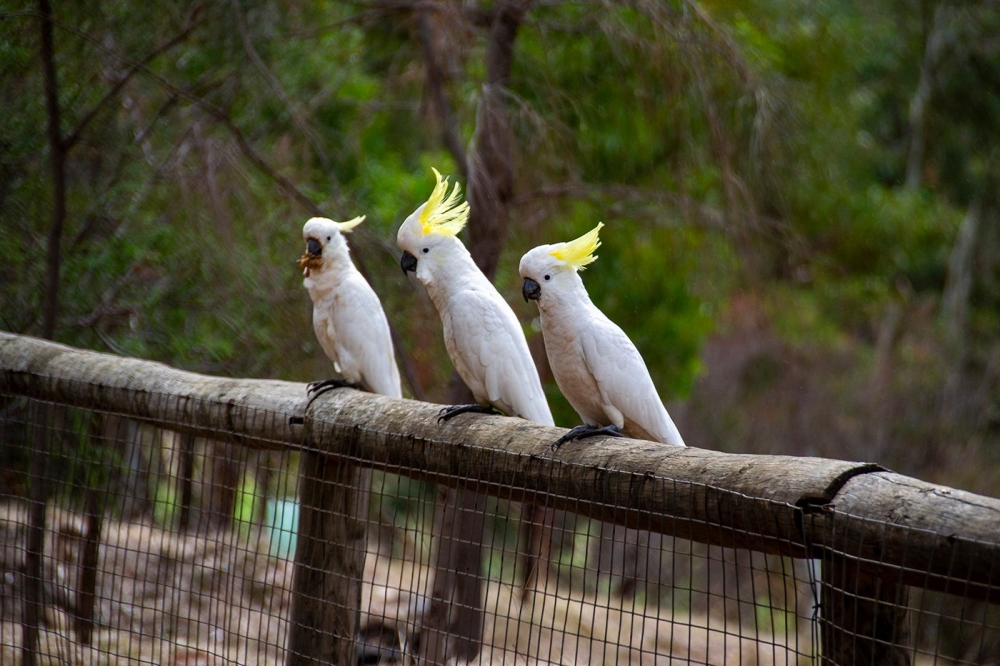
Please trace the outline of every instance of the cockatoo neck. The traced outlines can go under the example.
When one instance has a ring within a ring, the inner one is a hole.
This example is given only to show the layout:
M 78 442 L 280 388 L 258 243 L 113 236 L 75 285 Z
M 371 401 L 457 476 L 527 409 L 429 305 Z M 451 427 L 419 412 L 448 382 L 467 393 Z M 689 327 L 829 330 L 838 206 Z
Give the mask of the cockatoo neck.
M 324 249 L 323 264 L 319 270 L 311 270 L 309 276 L 304 278 L 304 285 L 313 297 L 334 291 L 355 269 L 346 248 L 333 248 L 329 246 Z

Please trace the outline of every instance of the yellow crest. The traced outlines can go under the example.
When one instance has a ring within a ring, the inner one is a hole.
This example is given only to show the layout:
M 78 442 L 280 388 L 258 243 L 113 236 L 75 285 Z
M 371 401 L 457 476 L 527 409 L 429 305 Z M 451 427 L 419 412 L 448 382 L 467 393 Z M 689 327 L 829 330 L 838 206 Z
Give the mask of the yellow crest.
M 365 214 L 344 222 L 334 222 L 334 223 L 342 233 L 349 233 L 366 219 Z
M 436 184 L 419 217 L 424 235 L 435 233 L 447 236 L 456 236 L 466 224 L 469 213 L 469 203 L 460 200 L 462 195 L 460 184 L 456 183 L 448 195 L 448 179 L 432 168 L 436 178 Z
M 595 228 L 575 240 L 563 243 L 556 249 L 550 252 L 551 256 L 578 270 L 584 270 L 586 266 L 598 258 L 592 253 L 602 244 L 598 238 L 599 230 L 604 226 L 602 221 Z

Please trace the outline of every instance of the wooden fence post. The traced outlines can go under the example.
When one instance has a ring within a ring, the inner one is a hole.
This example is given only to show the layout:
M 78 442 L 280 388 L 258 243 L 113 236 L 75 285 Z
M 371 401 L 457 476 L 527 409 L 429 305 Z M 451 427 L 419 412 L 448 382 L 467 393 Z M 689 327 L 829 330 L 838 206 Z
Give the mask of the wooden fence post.
M 894 581 L 877 577 L 861 569 L 857 561 L 831 554 L 822 560 L 820 618 L 822 644 L 821 663 L 842 665 L 909 666 L 910 662 L 907 587 Z
M 483 616 L 483 593 L 482 548 L 487 496 L 468 489 L 446 490 L 445 498 L 438 505 L 440 532 L 437 537 L 434 578 L 431 603 L 421 628 L 419 663 L 442 666 L 452 660 L 471 662 L 481 650 Z
M 360 519 L 359 484 L 361 471 L 350 459 L 307 450 L 300 453 L 300 510 L 294 573 L 287 664 L 291 666 L 322 664 L 353 665 L 357 663 L 357 642 L 360 608 L 361 584 L 366 550 L 364 524 Z M 311 418 L 307 418 L 307 445 L 311 443 L 308 429 Z

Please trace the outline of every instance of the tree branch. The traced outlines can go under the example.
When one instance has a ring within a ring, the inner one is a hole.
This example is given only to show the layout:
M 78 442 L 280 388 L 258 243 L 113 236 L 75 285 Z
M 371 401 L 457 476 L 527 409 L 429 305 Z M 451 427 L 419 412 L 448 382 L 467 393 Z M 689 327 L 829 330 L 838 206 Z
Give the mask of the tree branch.
M 637 207 L 644 205 L 652 206 L 661 225 L 663 206 L 669 206 L 683 216 L 690 218 L 695 225 L 708 229 L 725 232 L 729 231 L 723 212 L 684 194 L 621 184 L 603 185 L 571 182 L 541 186 L 517 197 L 516 203 L 520 208 L 535 201 L 545 201 L 557 198 L 584 198 L 603 202 L 610 201 L 615 202 L 609 210 L 617 210 L 634 214 Z M 785 221 L 747 210 L 748 221 L 753 225 L 761 229 L 786 230 L 789 226 Z
M 908 154 L 905 177 L 905 189 L 916 190 L 921 184 L 925 152 L 926 111 L 930 103 L 933 91 L 934 76 L 942 53 L 951 36 L 949 34 L 953 10 L 946 1 L 937 6 L 926 40 L 925 49 L 920 68 L 918 84 L 909 104 L 908 122 L 909 136 Z
M 141 71 L 158 56 L 184 41 L 188 38 L 193 30 L 200 25 L 201 21 L 194 21 L 202 6 L 198 5 L 190 14 L 183 30 L 174 37 L 155 49 L 140 61 L 132 65 L 116 82 L 108 92 L 104 95 L 78 124 L 76 128 L 63 140 L 64 150 L 68 151 L 78 142 L 86 128 L 104 106 L 108 102 L 115 97 L 133 76 Z
M 288 111 L 293 123 L 303 135 L 319 159 L 328 178 L 332 180 L 332 173 L 329 158 L 322 146 L 318 137 L 295 107 L 291 99 L 284 89 L 280 82 L 263 61 L 256 49 L 248 32 L 245 20 L 239 5 L 239 0 L 231 0 L 231 5 L 244 48 L 250 59 Z

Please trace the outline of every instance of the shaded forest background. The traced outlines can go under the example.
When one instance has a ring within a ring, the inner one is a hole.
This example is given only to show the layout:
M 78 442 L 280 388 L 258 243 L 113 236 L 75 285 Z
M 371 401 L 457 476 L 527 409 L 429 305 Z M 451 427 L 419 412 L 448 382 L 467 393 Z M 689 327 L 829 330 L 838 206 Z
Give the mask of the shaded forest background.
M 1000 202 L 997 169 L 1000 152 L 1000 3 L 875 2 L 708 1 L 286 2 L 4 2 L 0 6 L 0 328 L 215 374 L 308 381 L 332 374 L 310 328 L 311 307 L 296 265 L 306 218 L 369 216 L 350 241 L 396 329 L 407 395 L 446 403 L 451 372 L 434 308 L 399 271 L 394 229 L 431 191 L 431 165 L 467 184 L 474 211 L 467 241 L 524 323 L 560 426 L 578 423 L 547 372 L 534 304 L 522 303 L 516 268 L 520 255 L 537 244 L 567 240 L 605 221 L 600 259 L 583 276 L 596 303 L 634 338 L 688 444 L 722 451 L 811 455 L 875 461 L 900 472 L 996 496 L 1000 489 Z

